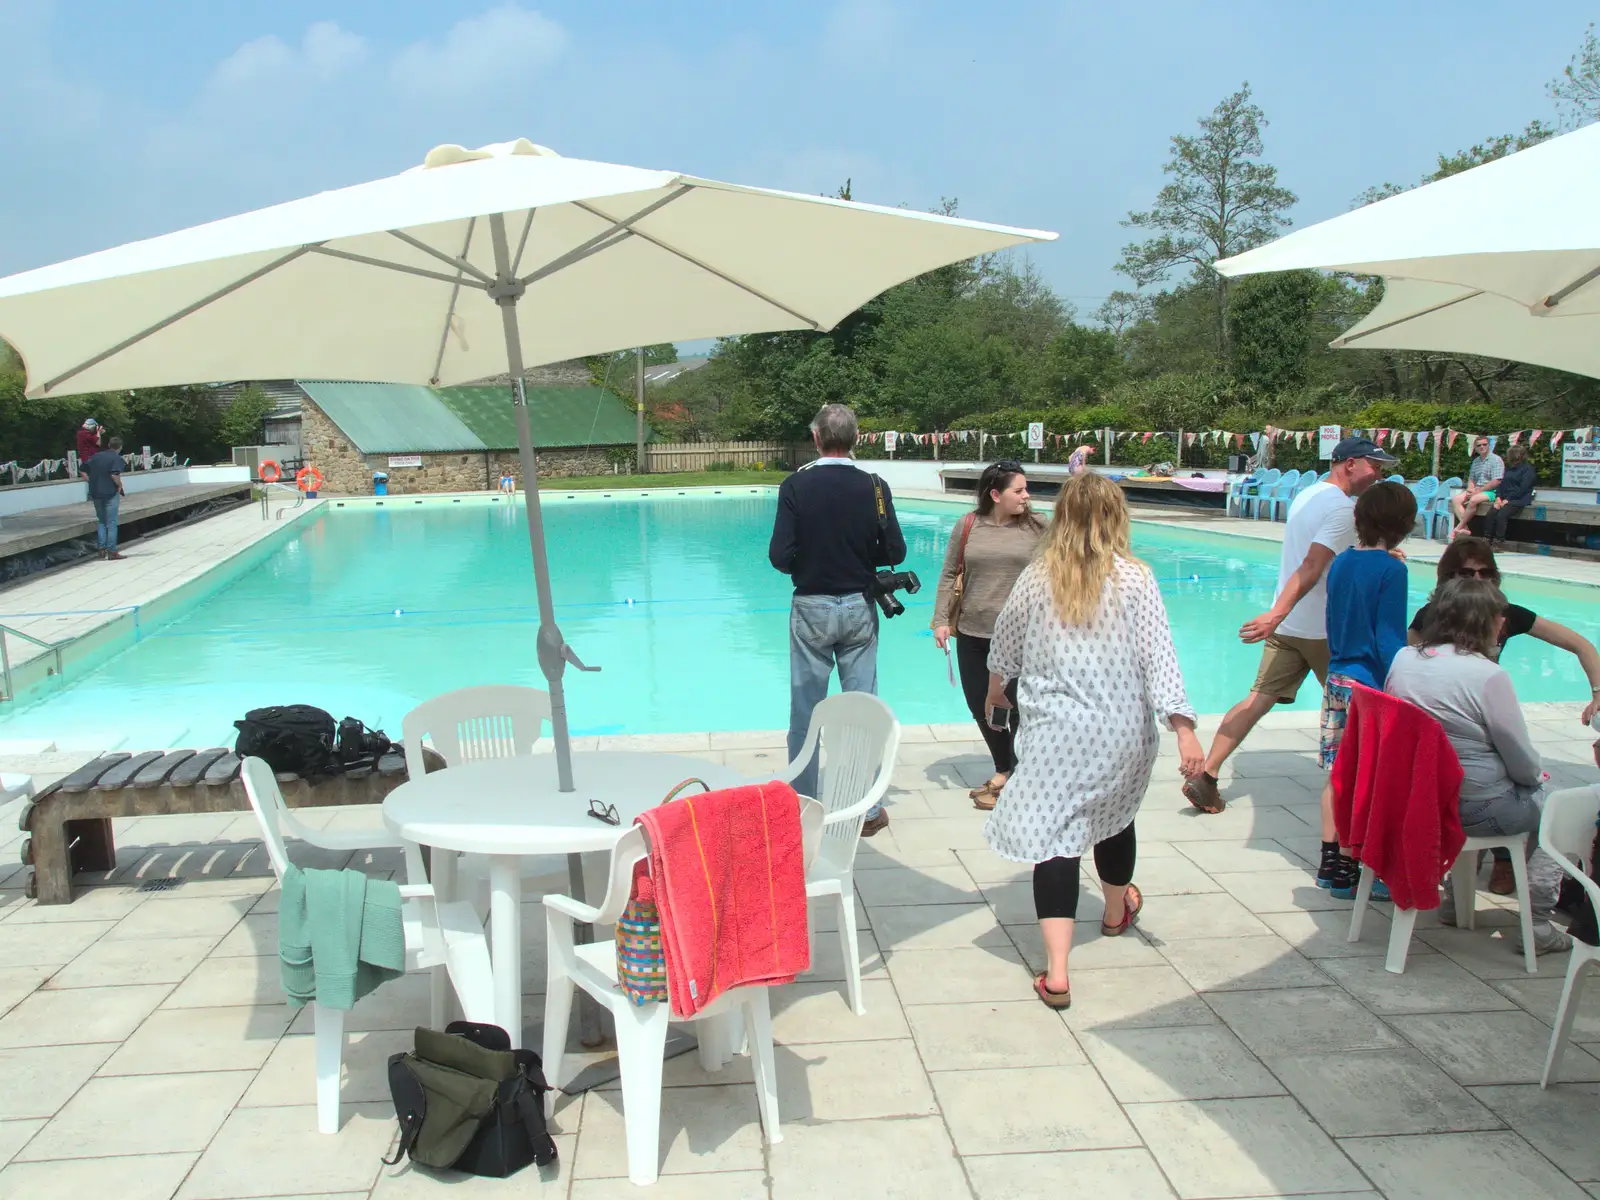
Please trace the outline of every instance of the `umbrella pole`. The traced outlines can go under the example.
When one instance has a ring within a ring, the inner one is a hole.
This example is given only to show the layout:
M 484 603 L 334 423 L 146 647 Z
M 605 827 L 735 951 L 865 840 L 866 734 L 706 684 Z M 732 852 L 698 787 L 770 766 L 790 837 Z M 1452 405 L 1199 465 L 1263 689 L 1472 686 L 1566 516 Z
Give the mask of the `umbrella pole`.
M 548 682 L 552 731 L 560 792 L 574 792 L 568 724 L 562 679 L 567 660 L 576 662 L 555 621 L 539 493 L 537 469 L 525 392 L 524 368 L 515 306 L 526 288 L 512 274 L 503 214 L 494 214 L 490 219 L 497 278 L 488 293 L 501 307 L 508 365 L 511 379 L 528 529 L 540 620 L 537 642 L 537 660 Z

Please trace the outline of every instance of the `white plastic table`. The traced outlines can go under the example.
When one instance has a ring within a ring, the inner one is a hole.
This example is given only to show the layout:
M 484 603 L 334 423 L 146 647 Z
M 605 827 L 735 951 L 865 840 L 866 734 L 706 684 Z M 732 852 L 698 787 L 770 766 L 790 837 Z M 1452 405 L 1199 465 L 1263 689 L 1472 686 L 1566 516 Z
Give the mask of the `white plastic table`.
M 496 1018 L 518 1048 L 522 1043 L 521 982 L 521 857 L 610 851 L 639 813 L 662 802 L 668 792 L 686 778 L 699 777 L 715 790 L 744 783 L 740 774 L 712 761 L 665 753 L 598 751 L 572 754 L 575 792 L 559 792 L 554 754 L 539 754 L 477 761 L 432 772 L 396 788 L 382 802 L 383 821 L 391 831 L 407 841 L 442 850 L 486 855 L 490 866 L 490 918 Z M 591 799 L 616 808 L 620 821 L 614 826 L 587 815 Z

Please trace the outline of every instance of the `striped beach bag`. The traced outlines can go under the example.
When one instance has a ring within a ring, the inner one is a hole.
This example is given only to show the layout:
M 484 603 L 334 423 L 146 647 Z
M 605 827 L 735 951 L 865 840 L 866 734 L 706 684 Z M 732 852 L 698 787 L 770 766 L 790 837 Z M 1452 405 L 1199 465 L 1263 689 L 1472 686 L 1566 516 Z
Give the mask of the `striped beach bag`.
M 667 1003 L 669 998 L 659 912 L 646 860 L 636 864 L 630 899 L 615 928 L 619 988 L 637 1007 L 650 1002 Z M 708 793 L 711 789 L 702 779 L 690 778 L 679 783 L 667 794 L 662 803 L 670 802 L 686 789 L 697 784 Z

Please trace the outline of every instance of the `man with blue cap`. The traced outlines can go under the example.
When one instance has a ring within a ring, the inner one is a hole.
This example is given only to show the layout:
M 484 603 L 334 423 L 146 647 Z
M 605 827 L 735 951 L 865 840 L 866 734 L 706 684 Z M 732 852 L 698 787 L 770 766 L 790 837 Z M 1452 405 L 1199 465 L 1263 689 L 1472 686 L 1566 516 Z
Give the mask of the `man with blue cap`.
M 1274 606 L 1241 627 L 1240 636 L 1245 643 L 1264 642 L 1261 665 L 1250 694 L 1225 715 L 1212 742 L 1203 773 L 1185 782 L 1182 792 L 1194 807 L 1211 814 L 1223 811 L 1217 776 L 1224 762 L 1265 714 L 1279 703 L 1292 703 L 1309 673 L 1325 685 L 1329 658 L 1326 624 L 1325 573 L 1336 555 L 1355 544 L 1354 498 L 1382 478 L 1383 469 L 1398 461 L 1367 437 L 1347 437 L 1334 448 L 1329 479 L 1313 484 L 1293 500 L 1287 515 Z

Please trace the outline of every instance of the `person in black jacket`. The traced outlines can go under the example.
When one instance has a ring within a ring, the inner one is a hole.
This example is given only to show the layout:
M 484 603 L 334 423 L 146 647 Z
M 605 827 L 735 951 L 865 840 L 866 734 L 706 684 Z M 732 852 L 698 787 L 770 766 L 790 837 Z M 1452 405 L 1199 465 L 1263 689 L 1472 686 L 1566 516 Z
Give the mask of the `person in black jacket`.
M 1518 445 L 1510 448 L 1506 455 L 1506 469 L 1497 489 L 1496 497 L 1485 520 L 1485 536 L 1496 546 L 1503 542 L 1509 521 L 1516 518 L 1533 501 L 1536 479 L 1534 468 L 1528 464 L 1528 452 L 1526 447 Z
M 900 564 L 907 550 L 887 484 L 857 466 L 850 456 L 857 438 L 857 419 L 849 407 L 832 403 L 821 410 L 810 428 L 820 457 L 782 481 L 768 559 L 774 568 L 792 577 L 795 587 L 790 618 L 791 708 L 787 747 L 792 762 L 802 747 L 814 708 L 826 696 L 831 673 L 837 664 L 841 690 L 876 693 L 877 610 L 870 595 L 876 568 Z M 818 766 L 814 758 L 793 784 L 801 794 L 815 795 Z M 869 811 L 861 833 L 871 837 L 889 821 L 880 804 Z

